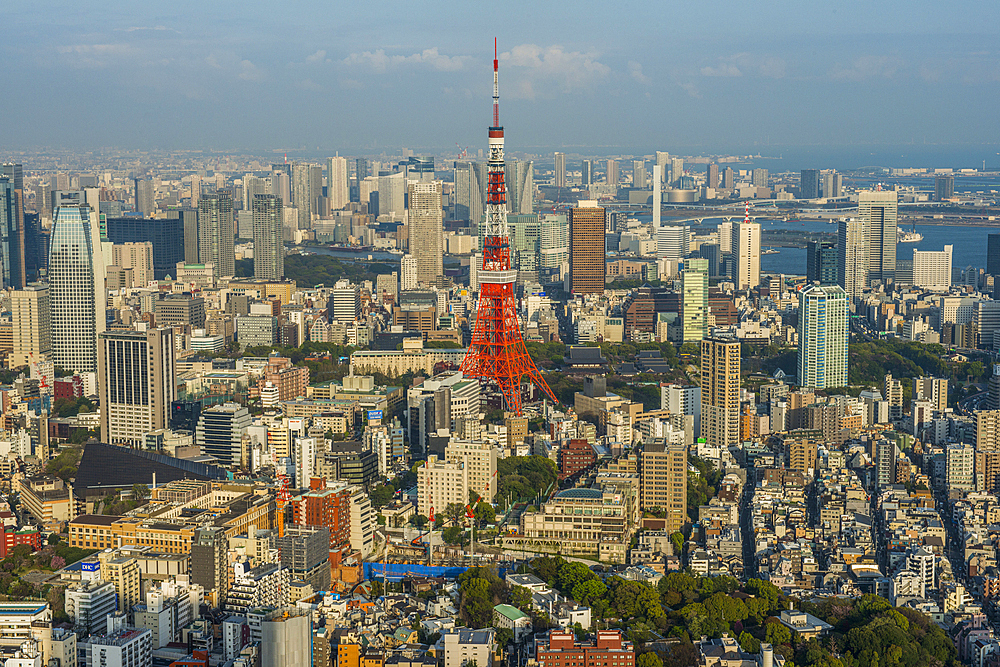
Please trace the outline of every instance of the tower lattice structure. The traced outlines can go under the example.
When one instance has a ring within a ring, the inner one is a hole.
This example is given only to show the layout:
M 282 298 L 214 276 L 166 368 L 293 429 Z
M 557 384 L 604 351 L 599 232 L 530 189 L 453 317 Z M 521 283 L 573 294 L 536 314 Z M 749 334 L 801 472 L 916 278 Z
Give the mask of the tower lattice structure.
M 522 410 L 521 384 L 525 376 L 554 402 L 558 401 L 533 362 L 524 343 L 519 318 L 516 311 L 514 290 L 517 272 L 511 265 L 511 252 L 507 221 L 507 193 L 504 170 L 504 131 L 499 121 L 498 63 L 495 43 L 493 106 L 493 123 L 489 130 L 489 144 L 486 222 L 482 265 L 478 274 L 479 286 L 479 302 L 472 340 L 460 369 L 466 375 L 497 386 L 503 395 L 505 409 L 520 415 Z

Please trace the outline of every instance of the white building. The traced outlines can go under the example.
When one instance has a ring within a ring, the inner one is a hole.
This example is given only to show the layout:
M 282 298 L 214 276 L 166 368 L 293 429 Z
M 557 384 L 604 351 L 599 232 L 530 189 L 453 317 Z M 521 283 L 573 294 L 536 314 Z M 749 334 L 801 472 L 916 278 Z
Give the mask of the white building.
M 317 446 L 317 442 L 316 438 L 295 438 L 294 443 L 294 451 L 295 483 L 298 488 L 308 488 L 310 479 L 316 475 Z
M 799 294 L 798 336 L 799 340 L 798 357 L 798 381 L 801 386 L 818 389 L 847 386 L 848 373 L 848 322 L 849 312 L 848 295 L 842 287 L 835 285 L 822 285 L 814 284 L 806 287 Z
M 444 650 L 444 667 L 464 667 L 473 660 L 478 667 L 492 667 L 494 636 L 494 628 L 488 628 L 477 630 L 472 630 L 465 628 L 454 628 L 443 630 L 442 635 Z
M 919 288 L 938 291 L 946 291 L 951 288 L 952 266 L 952 245 L 945 245 L 942 251 L 927 251 L 914 249 L 913 254 L 913 285 Z
M 733 225 L 732 238 L 732 250 L 734 270 L 733 279 L 738 290 L 755 289 L 760 283 L 760 251 L 761 229 L 759 223 L 749 222 L 742 222 Z
M 377 520 L 377 514 L 373 509 L 368 495 L 361 487 L 355 487 L 351 496 L 350 513 L 350 540 L 352 549 L 360 552 L 362 558 L 367 558 L 372 552 L 374 548 L 374 531 Z
M 104 633 L 107 628 L 107 616 L 117 610 L 117 596 L 114 582 L 85 581 L 68 588 L 65 593 L 65 610 L 71 621 L 78 627 L 89 633 Z
M 679 261 L 684 259 L 689 254 L 690 238 L 690 227 L 686 225 L 662 225 L 656 231 L 656 255 L 658 259 L 670 259 Z
M 469 482 L 468 477 L 468 470 L 464 462 L 449 463 L 439 460 L 436 455 L 430 455 L 424 465 L 417 468 L 418 506 L 418 513 L 430 517 L 432 506 L 439 514 L 449 503 L 457 503 L 464 506 L 468 501 Z
M 866 244 L 864 223 L 859 220 L 840 220 L 838 227 L 838 283 L 847 293 L 850 300 L 860 297 L 867 284 L 868 274 L 868 248 Z
M 0 647 L 9 650 L 22 646 L 24 643 L 34 641 L 42 648 L 42 656 L 43 664 L 47 664 L 48 659 L 52 657 L 49 652 L 52 615 L 51 610 L 47 602 L 42 602 L 37 601 L 5 601 L 0 608 Z M 67 667 L 64 663 L 58 667 Z
M 114 631 L 102 636 L 93 636 L 89 639 L 86 650 L 87 660 L 87 665 L 95 667 L 150 667 L 152 663 L 152 632 L 145 628 L 125 628 L 122 621 Z
M 331 321 L 343 322 L 348 323 L 357 320 L 361 312 L 361 307 L 360 288 L 355 285 L 347 285 L 333 290 L 331 296 L 328 306 Z
M 701 388 L 697 386 L 684 386 L 673 384 L 661 385 L 661 409 L 669 410 L 671 414 L 693 415 L 694 437 L 700 437 L 701 405 Z
M 497 449 L 493 447 L 491 443 L 452 439 L 445 448 L 445 461 L 449 463 L 464 463 L 467 470 L 469 489 L 484 497 L 485 502 L 492 502 L 497 490 Z
M 401 258 L 400 263 L 400 290 L 403 291 L 413 290 L 417 288 L 418 280 L 418 272 L 417 258 L 409 254 Z
M 245 562 L 238 562 L 233 564 L 233 575 L 225 606 L 227 611 L 243 614 L 250 610 L 260 607 L 281 607 L 287 602 L 290 578 L 289 570 L 271 562 L 254 567 Z

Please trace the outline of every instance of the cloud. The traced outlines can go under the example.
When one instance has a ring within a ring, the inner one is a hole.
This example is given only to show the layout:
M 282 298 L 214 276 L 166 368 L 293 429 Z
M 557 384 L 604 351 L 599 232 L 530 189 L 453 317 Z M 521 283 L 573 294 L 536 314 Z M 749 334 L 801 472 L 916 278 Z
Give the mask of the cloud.
M 127 32 L 148 31 L 155 31 L 160 32 L 167 31 L 182 34 L 178 30 L 161 25 L 154 26 L 133 26 L 126 28 L 120 28 L 115 30 L 120 31 Z
M 250 61 L 245 59 L 240 62 L 238 79 L 246 81 L 259 81 L 263 79 L 263 72 Z
M 77 44 L 57 47 L 57 51 L 65 57 L 71 67 L 80 68 L 106 68 L 114 62 L 134 57 L 134 49 L 130 45 L 124 44 Z
M 425 65 L 439 71 L 460 71 L 471 58 L 467 56 L 449 56 L 441 54 L 436 46 L 410 55 L 388 55 L 384 49 L 351 54 L 342 61 L 347 66 L 367 66 L 379 71 L 385 71 L 392 67 L 420 65 Z
M 856 81 L 869 78 L 892 78 L 898 73 L 903 63 L 900 58 L 889 56 L 862 56 L 853 60 L 849 66 L 835 65 L 830 72 L 831 77 L 838 80 Z
M 314 63 L 321 62 L 325 59 L 326 55 L 326 50 L 317 50 L 316 52 L 306 57 L 305 60 L 306 63 Z
M 645 84 L 651 83 L 651 79 L 643 73 L 642 66 L 640 63 L 633 61 L 629 61 L 628 65 L 628 69 L 630 76 L 640 83 Z
M 607 78 L 611 71 L 610 67 L 598 61 L 599 53 L 593 52 L 565 51 L 560 45 L 552 45 L 544 48 L 534 44 L 523 44 L 501 54 L 499 58 L 503 65 L 514 68 L 514 97 L 531 98 L 536 97 L 536 89 L 544 90 L 550 93 L 555 90 L 566 93 L 582 88 L 590 87 Z
M 704 76 L 713 77 L 739 77 L 743 75 L 742 71 L 732 63 L 721 63 L 716 67 L 705 66 L 700 69 L 700 73 Z
M 300 88 L 306 90 L 315 91 L 319 91 L 323 90 L 323 86 L 307 78 L 299 81 L 295 84 Z
M 701 99 L 702 96 L 699 90 L 695 84 L 690 82 L 686 82 L 678 84 L 681 88 L 687 92 L 689 96 L 695 99 Z
M 719 59 L 717 66 L 703 66 L 699 71 L 701 75 L 711 77 L 727 77 L 758 76 L 772 78 L 784 78 L 786 71 L 786 64 L 784 60 L 773 56 L 742 52 Z

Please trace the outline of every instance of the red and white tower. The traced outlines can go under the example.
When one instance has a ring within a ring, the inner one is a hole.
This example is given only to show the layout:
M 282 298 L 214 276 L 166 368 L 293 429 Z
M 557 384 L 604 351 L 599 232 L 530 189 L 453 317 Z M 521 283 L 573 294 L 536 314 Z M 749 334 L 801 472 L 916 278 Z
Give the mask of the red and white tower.
M 511 265 L 511 251 L 507 223 L 507 195 L 504 170 L 504 132 L 499 122 L 498 62 L 495 43 L 493 106 L 493 123 L 489 130 L 489 146 L 486 225 L 483 246 L 483 262 L 478 274 L 479 288 L 479 302 L 472 340 L 460 369 L 466 375 L 497 386 L 503 395 L 505 409 L 520 414 L 522 409 L 521 387 L 525 375 L 536 386 L 557 402 L 553 393 L 539 373 L 524 344 L 519 317 L 516 311 L 514 289 L 517 272 Z

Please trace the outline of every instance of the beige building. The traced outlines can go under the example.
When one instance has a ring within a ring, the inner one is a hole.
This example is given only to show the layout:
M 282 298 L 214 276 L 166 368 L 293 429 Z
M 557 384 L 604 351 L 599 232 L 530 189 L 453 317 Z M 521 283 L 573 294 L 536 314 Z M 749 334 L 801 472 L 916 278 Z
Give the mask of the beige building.
M 100 561 L 100 574 L 102 581 L 114 583 L 119 611 L 127 614 L 131 612 L 133 605 L 140 603 L 142 599 L 140 580 L 141 576 L 140 568 L 136 559 L 121 557 L 113 552 L 102 552 L 99 557 Z
M 948 406 L 948 378 L 922 377 L 914 378 L 914 398 L 917 400 L 926 400 L 931 402 L 934 410 L 944 412 Z
M 624 563 L 627 547 L 630 541 L 633 527 L 630 523 L 627 493 L 615 485 L 606 485 L 601 488 L 575 488 L 562 491 L 541 506 L 540 511 L 523 513 L 521 520 L 521 535 L 505 538 L 504 544 L 508 547 L 556 553 L 566 556 L 583 556 L 596 557 L 603 562 Z
M 666 513 L 667 525 L 665 529 L 671 532 L 680 531 L 688 519 L 686 514 L 687 500 L 687 446 L 677 443 L 668 443 L 663 438 L 644 444 L 640 461 L 641 505 L 643 509 L 659 508 Z
M 410 183 L 409 190 L 408 209 L 410 252 L 417 260 L 417 281 L 433 285 L 439 277 L 443 275 L 443 229 L 442 184 L 439 180 L 427 183 Z
M 469 470 L 463 461 L 453 463 L 442 461 L 435 455 L 430 455 L 425 464 L 417 469 L 418 505 L 418 513 L 429 517 L 432 506 L 437 514 L 442 512 L 449 503 L 456 503 L 466 505 L 468 501 L 469 479 Z
M 34 477 L 22 479 L 20 483 L 20 501 L 23 509 L 30 513 L 33 518 L 48 530 L 76 517 L 76 503 L 72 493 L 72 487 L 61 479 L 51 475 L 39 475 Z
M 714 337 L 703 340 L 701 346 L 701 437 L 705 438 L 709 447 L 720 447 L 724 449 L 739 442 L 740 364 L 740 342 L 734 338 Z
M 102 442 L 143 447 L 146 433 L 169 426 L 171 403 L 176 397 L 175 353 L 172 328 L 161 328 L 138 332 L 134 331 L 104 332 L 99 337 L 99 384 Z
M 452 439 L 445 449 L 445 462 L 450 463 L 464 463 L 467 471 L 467 477 L 470 490 L 482 496 L 486 502 L 491 502 L 497 493 L 497 451 L 491 444 L 484 442 L 474 442 Z
M 153 265 L 153 246 L 151 242 L 136 242 L 132 243 L 115 244 L 112 247 L 112 264 L 121 268 L 121 269 L 132 269 L 132 287 L 144 287 L 154 278 Z
M 12 290 L 11 295 L 10 308 L 12 313 L 13 327 L 13 353 L 9 366 L 14 369 L 32 362 L 40 362 L 44 356 L 50 355 L 52 350 L 51 337 L 49 288 L 45 283 L 30 283 L 22 290 Z

